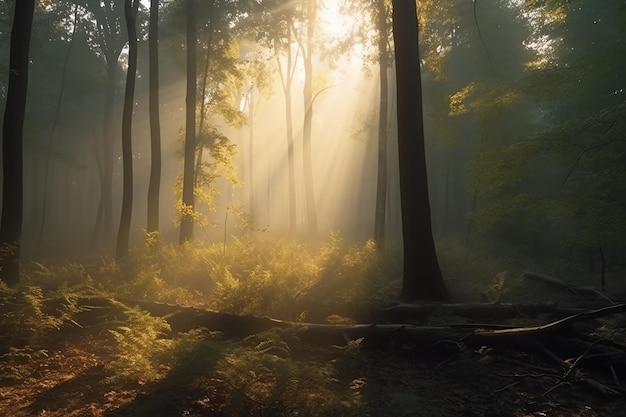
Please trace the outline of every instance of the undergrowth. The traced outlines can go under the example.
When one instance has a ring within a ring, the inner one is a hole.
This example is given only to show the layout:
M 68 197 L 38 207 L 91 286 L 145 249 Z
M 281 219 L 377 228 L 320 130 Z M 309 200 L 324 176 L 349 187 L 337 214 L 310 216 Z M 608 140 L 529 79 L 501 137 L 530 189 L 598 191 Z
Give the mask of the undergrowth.
M 83 311 L 85 300 L 104 299 L 122 313 L 104 328 L 112 343 L 112 358 L 106 366 L 110 381 L 154 381 L 194 372 L 194 366 L 184 358 L 206 356 L 205 364 L 227 384 L 233 397 L 242 396 L 248 406 L 259 407 L 266 413 L 291 414 L 304 404 L 317 410 L 347 415 L 359 407 L 355 391 L 335 384 L 332 364 L 311 364 L 294 357 L 295 337 L 285 332 L 264 334 L 262 339 L 250 339 L 234 347 L 205 332 L 172 334 L 166 320 L 123 305 L 124 300 L 147 300 L 181 304 L 231 313 L 274 317 L 287 320 L 346 324 L 370 319 L 361 312 L 373 311 L 396 300 L 401 282 L 401 257 L 393 249 L 381 254 L 372 240 L 355 245 L 334 234 L 324 244 L 314 247 L 282 239 L 258 241 L 253 236 L 242 236 L 225 246 L 191 242 L 181 245 L 164 243 L 157 234 L 147 234 L 143 244 L 121 263 L 102 258 L 86 263 L 71 263 L 55 266 L 33 263 L 23 273 L 17 288 L 8 288 L 0 282 L 0 328 L 2 335 L 0 350 L 0 371 L 10 379 L 24 379 L 32 370 L 32 364 L 47 354 L 47 336 L 64 328 L 80 326 L 73 319 Z M 507 260 L 490 257 L 478 247 L 468 247 L 453 240 L 439 244 L 440 262 L 453 294 L 463 294 L 466 300 L 483 296 L 486 302 L 504 297 L 514 299 L 520 294 L 520 271 L 508 271 Z M 356 341 L 342 353 L 358 351 L 359 345 Z M 231 415 L 245 415 L 245 410 L 233 406 Z M 341 402 L 329 391 L 341 392 Z M 615 327 L 608 322 L 607 331 Z

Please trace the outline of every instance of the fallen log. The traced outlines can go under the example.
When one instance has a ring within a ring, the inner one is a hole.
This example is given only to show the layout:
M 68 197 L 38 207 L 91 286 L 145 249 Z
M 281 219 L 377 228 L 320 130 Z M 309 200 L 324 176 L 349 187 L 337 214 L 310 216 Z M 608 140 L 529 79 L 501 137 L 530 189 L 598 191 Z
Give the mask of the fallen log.
M 526 279 L 543 283 L 554 288 L 560 289 L 564 289 L 581 298 L 585 298 L 587 296 L 599 297 L 613 304 L 615 304 L 609 298 L 593 286 L 586 286 L 574 284 L 542 273 L 528 271 L 524 271 L 522 274 Z
M 416 319 L 422 319 L 434 314 L 444 314 L 463 317 L 471 319 L 494 319 L 498 320 L 514 318 L 524 316 L 534 317 L 540 315 L 547 315 L 560 318 L 579 313 L 585 310 L 574 308 L 564 308 L 552 303 L 532 303 L 524 304 L 502 303 L 483 303 L 469 304 L 461 303 L 439 304 L 434 303 L 426 304 L 417 304 L 401 303 L 396 305 L 378 310 L 377 316 L 385 320 L 392 321 L 396 321 Z
M 591 311 L 583 312 L 540 326 L 522 327 L 507 329 L 492 330 L 488 329 L 477 329 L 463 341 L 470 346 L 526 346 L 530 344 L 541 344 L 548 338 L 559 334 L 563 336 L 568 334 L 571 329 L 571 325 L 577 322 L 588 320 L 626 311 L 626 304 L 619 304 Z
M 565 338 L 582 339 L 575 334 L 572 325 L 576 323 L 626 311 L 626 304 L 615 305 L 591 311 L 580 312 L 540 326 L 516 327 L 497 325 L 470 324 L 435 326 L 420 326 L 402 323 L 381 323 L 342 325 L 294 322 L 270 318 L 219 312 L 190 307 L 147 301 L 126 300 L 122 302 L 109 299 L 98 298 L 80 300 L 86 311 L 91 306 L 95 306 L 98 317 L 104 317 L 102 309 L 110 308 L 115 310 L 115 317 L 120 315 L 120 305 L 140 308 L 153 315 L 165 318 L 171 326 L 173 332 L 182 332 L 201 327 L 209 330 L 222 332 L 226 337 L 242 337 L 276 328 L 288 328 L 296 330 L 298 338 L 307 343 L 331 345 L 342 345 L 351 340 L 363 339 L 366 343 L 377 346 L 383 346 L 408 344 L 420 348 L 426 348 L 440 344 L 464 344 L 472 349 L 478 349 L 484 346 L 512 349 L 525 349 L 545 344 L 551 338 Z M 607 345 L 615 351 L 624 354 L 618 347 Z M 480 305 L 480 310 L 486 306 Z

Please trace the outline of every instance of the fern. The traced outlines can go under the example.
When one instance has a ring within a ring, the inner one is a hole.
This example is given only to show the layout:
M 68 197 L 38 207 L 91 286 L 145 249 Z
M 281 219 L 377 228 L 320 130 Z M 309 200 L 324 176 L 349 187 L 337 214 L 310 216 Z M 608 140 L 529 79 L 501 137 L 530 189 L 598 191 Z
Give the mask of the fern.
M 127 309 L 127 322 L 123 325 L 109 331 L 115 341 L 116 349 L 115 358 L 105 366 L 111 374 L 110 381 L 122 380 L 136 380 L 142 382 L 159 379 L 172 361 L 170 354 L 173 346 L 172 340 L 167 338 L 170 332 L 169 324 L 162 318 L 153 317 L 148 313 L 137 308 Z
M 7 353 L 0 355 L 0 381 L 7 383 L 8 382 L 19 382 L 30 376 L 34 371 L 36 366 L 35 363 L 36 360 L 48 356 L 48 351 L 41 349 L 33 349 L 30 345 L 22 348 L 10 347 Z

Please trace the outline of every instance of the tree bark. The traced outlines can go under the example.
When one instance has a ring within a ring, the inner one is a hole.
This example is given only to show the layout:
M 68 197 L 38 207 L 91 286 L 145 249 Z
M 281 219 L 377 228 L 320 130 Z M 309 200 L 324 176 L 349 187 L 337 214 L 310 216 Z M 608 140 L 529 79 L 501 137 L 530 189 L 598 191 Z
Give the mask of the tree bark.
M 0 279 L 8 285 L 16 285 L 19 280 L 19 266 L 23 210 L 23 132 L 28 85 L 28 71 L 30 42 L 35 4 L 35 0 L 20 0 L 15 3 L 14 15 L 10 43 L 9 76 L 3 126 L 2 151 L 3 164 L 2 181 L 3 188 L 2 203 L 2 213 L 0 223 Z
M 133 188 L 132 119 L 134 104 L 134 96 L 137 66 L 137 35 L 136 20 L 139 0 L 126 0 L 124 5 L 129 47 L 129 53 L 122 124 L 122 152 L 123 174 L 123 186 L 122 203 L 120 223 L 118 231 L 116 251 L 116 259 L 120 260 L 128 254 L 132 209 Z
M 159 10 L 159 0 L 151 0 L 150 7 L 149 34 L 149 108 L 151 148 L 151 166 L 147 202 L 147 232 L 154 232 L 159 230 L 159 205 L 162 157 L 161 152 L 160 122 L 159 103 L 159 63 L 158 32 Z
M 449 297 L 439 266 L 432 233 L 426 166 L 422 106 L 422 96 L 418 39 L 418 29 L 415 0 L 393 0 L 393 21 L 397 82 L 397 102 L 398 136 L 403 241 L 404 245 L 404 259 L 403 282 L 401 295 L 404 300 L 426 299 L 431 300 L 443 300 Z
M 181 244 L 192 239 L 193 235 L 194 189 L 194 170 L 196 139 L 196 74 L 196 45 L 197 41 L 196 24 L 196 0 L 187 0 L 187 33 L 186 37 L 187 43 L 187 76 L 186 99 L 186 126 L 184 152 L 184 165 L 183 180 L 182 203 L 184 211 L 181 218 L 179 241 Z

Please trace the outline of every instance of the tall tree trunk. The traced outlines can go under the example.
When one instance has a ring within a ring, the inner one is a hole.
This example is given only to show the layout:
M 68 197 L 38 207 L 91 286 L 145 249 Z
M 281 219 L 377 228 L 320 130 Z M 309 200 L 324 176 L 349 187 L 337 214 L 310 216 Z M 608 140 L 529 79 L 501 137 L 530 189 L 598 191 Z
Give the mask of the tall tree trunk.
M 102 153 L 103 167 L 100 179 L 100 199 L 92 239 L 92 246 L 104 242 L 108 249 L 113 234 L 112 225 L 113 195 L 114 136 L 113 131 L 114 119 L 113 115 L 118 81 L 118 60 L 126 41 L 126 27 L 123 21 L 123 14 L 122 3 L 115 0 L 85 0 L 83 4 L 95 18 L 97 29 L 95 38 L 104 56 L 107 79 L 105 89 L 102 134 Z
M 41 250 L 43 243 L 43 238 L 47 219 L 50 217 L 50 211 L 48 210 L 49 190 L 49 184 L 54 166 L 55 141 L 54 137 L 56 132 L 60 111 L 63 101 L 65 90 L 65 84 L 67 77 L 67 72 L 68 64 L 75 37 L 76 29 L 78 25 L 78 5 L 74 5 L 74 16 L 73 25 L 68 48 L 65 54 L 58 96 L 52 123 L 48 136 L 48 144 L 46 152 L 42 191 L 42 204 L 41 215 L 37 245 L 38 250 Z
M 287 142 L 288 148 L 287 153 L 288 175 L 289 211 L 289 226 L 291 231 L 295 232 L 297 226 L 296 217 L 296 200 L 295 177 L 295 161 L 294 148 L 293 125 L 292 109 L 291 90 L 291 79 L 289 79 L 285 88 L 286 123 L 287 137 Z
M 159 63 L 158 32 L 159 10 L 159 0 L 151 0 L 150 7 L 149 32 L 149 109 L 151 144 L 151 167 L 147 200 L 147 232 L 154 232 L 159 230 L 159 205 L 162 157 L 161 152 L 160 121 L 159 104 Z
M 182 212 L 179 239 L 181 244 L 192 239 L 193 235 L 194 188 L 194 170 L 196 139 L 196 86 L 197 82 L 196 77 L 196 45 L 197 41 L 196 24 L 196 0 L 187 0 L 186 14 L 187 70 L 186 103 L 186 126 L 184 152 L 183 186 L 182 197 L 182 204 L 184 212 Z
M 432 233 L 426 166 L 424 139 L 422 97 L 416 4 L 414 0 L 393 0 L 393 28 L 395 51 L 397 82 L 397 109 L 399 160 L 404 256 L 403 283 L 401 296 L 405 300 L 425 299 L 432 300 L 442 300 L 449 297 L 439 266 Z
M 20 0 L 15 3 L 14 15 L 11 35 L 10 46 L 9 76 L 2 137 L 3 163 L 2 181 L 3 187 L 2 210 L 0 224 L 0 279 L 8 285 L 15 285 L 19 280 L 19 266 L 23 209 L 23 131 L 28 84 L 29 49 L 35 4 L 35 0 Z
M 134 95 L 137 66 L 137 36 L 136 19 L 139 0 L 125 0 L 125 14 L 128 37 L 129 53 L 122 123 L 122 152 L 123 174 L 123 188 L 121 214 L 120 223 L 118 231 L 116 251 L 116 259 L 120 260 L 128 254 L 130 229 L 131 223 L 133 190 L 132 137 L 132 119 L 134 103 Z
M 112 217 L 112 206 L 113 166 L 114 158 L 112 129 L 113 119 L 113 111 L 115 103 L 115 96 L 118 79 L 118 62 L 119 54 L 114 59 L 111 57 L 106 60 L 107 78 L 103 118 L 102 149 L 103 168 L 102 172 L 101 181 L 100 198 L 97 217 L 93 235 L 93 241 L 95 245 L 101 237 L 104 242 L 108 242 L 111 235 Z
M 387 12 L 384 0 L 377 0 L 377 12 L 378 49 L 379 61 L 380 85 L 378 140 L 377 188 L 375 212 L 374 238 L 379 248 L 383 250 L 385 241 L 386 210 L 387 196 L 387 180 L 388 176 L 387 155 L 388 127 L 388 81 L 387 72 L 389 67 L 387 17 Z
M 253 226 L 254 226 L 256 213 L 255 191 L 254 172 L 254 86 L 251 85 L 248 92 L 248 116 L 249 138 L 249 179 L 249 200 L 250 214 Z
M 312 85 L 313 70 L 312 65 L 313 40 L 315 25 L 317 4 L 315 0 L 307 0 L 307 27 L 306 46 L 300 44 L 303 56 L 305 77 L 303 90 L 304 106 L 305 111 L 303 125 L 303 151 L 304 187 L 307 217 L 309 229 L 309 233 L 314 234 L 317 232 L 317 216 L 315 204 L 315 194 L 313 178 L 312 157 L 311 143 L 312 139 L 312 130 L 313 108 Z
M 212 48 L 212 41 L 213 35 L 211 22 L 210 19 L 208 23 L 209 27 L 209 35 L 207 43 L 207 49 L 205 65 L 202 80 L 201 94 L 199 117 L 200 117 L 198 130 L 197 134 L 197 138 L 201 138 L 196 140 L 197 146 L 197 155 L 195 164 L 194 181 L 194 187 L 199 187 L 200 175 L 202 173 L 203 151 L 205 146 L 208 146 L 203 141 L 205 125 L 207 88 L 211 54 Z
M 281 63 L 279 57 L 279 52 L 277 47 L 275 47 L 277 65 L 281 79 L 285 101 L 286 134 L 287 144 L 288 186 L 289 208 L 289 225 L 291 233 L 296 231 L 296 200 L 295 177 L 294 145 L 291 90 L 294 73 L 296 65 L 297 57 L 294 60 L 291 48 L 292 36 L 292 21 L 287 22 L 289 27 L 288 32 L 287 46 L 286 69 L 283 74 Z

